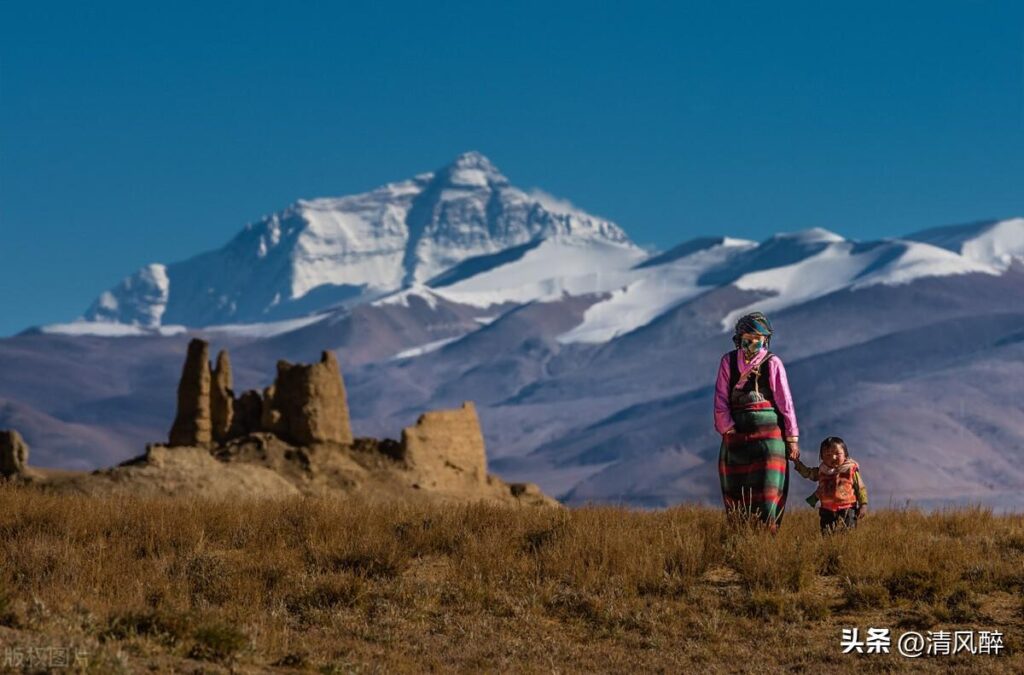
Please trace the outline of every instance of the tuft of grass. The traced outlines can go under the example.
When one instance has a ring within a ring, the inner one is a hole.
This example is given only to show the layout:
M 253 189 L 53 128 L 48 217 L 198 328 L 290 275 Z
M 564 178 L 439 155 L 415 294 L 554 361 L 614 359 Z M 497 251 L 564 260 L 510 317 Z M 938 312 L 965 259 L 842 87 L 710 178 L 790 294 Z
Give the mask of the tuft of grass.
M 20 625 L 20 620 L 11 595 L 4 586 L 0 585 L 0 626 L 16 628 Z
M 188 617 L 182 614 L 169 614 L 148 610 L 144 611 L 130 611 L 113 613 L 108 619 L 106 627 L 97 634 L 101 642 L 119 641 L 135 637 L 149 638 L 167 646 L 177 645 L 188 635 L 190 628 Z
M 943 587 L 942 575 L 939 570 L 922 568 L 900 569 L 888 575 L 885 580 L 885 585 L 891 597 L 895 599 L 920 600 L 932 602 L 942 593 Z
M 188 589 L 191 604 L 196 607 L 205 607 L 209 605 L 221 605 L 230 600 L 230 589 L 233 584 L 230 577 L 234 572 L 233 567 L 224 561 L 221 555 L 205 551 L 195 551 L 185 562 L 181 573 L 184 583 Z
M 890 593 L 881 583 L 861 580 L 855 581 L 847 579 L 843 589 L 846 609 L 851 611 L 884 609 L 890 602 Z
M 830 616 L 831 612 L 828 599 L 817 593 L 808 591 L 796 593 L 773 591 L 758 589 L 747 595 L 741 607 L 742 613 L 749 618 L 766 620 L 781 618 L 788 622 L 821 621 Z
M 981 618 L 979 610 L 981 605 L 974 592 L 966 584 L 962 583 L 956 586 L 946 597 L 943 602 L 947 614 L 943 618 L 949 621 L 962 624 L 977 622 Z
M 189 651 L 189 656 L 194 659 L 217 661 L 225 661 L 230 659 L 247 646 L 248 639 L 245 633 L 235 625 L 219 621 L 209 621 L 198 626 L 193 633 L 194 644 Z
M 918 602 L 913 606 L 901 612 L 896 624 L 897 628 L 905 630 L 914 630 L 919 631 L 933 629 L 943 618 L 935 613 L 937 608 L 942 615 L 942 610 L 933 605 Z

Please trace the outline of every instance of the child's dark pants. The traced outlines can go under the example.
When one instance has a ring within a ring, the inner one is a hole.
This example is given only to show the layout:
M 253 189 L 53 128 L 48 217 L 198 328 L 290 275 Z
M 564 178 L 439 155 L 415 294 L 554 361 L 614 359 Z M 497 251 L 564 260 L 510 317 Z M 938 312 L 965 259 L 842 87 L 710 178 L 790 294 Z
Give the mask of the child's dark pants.
M 856 527 L 857 515 L 856 508 L 851 508 L 853 507 L 834 511 L 822 508 L 819 508 L 819 517 L 821 530 L 823 534 L 829 533 L 835 529 L 844 527 L 851 528 Z

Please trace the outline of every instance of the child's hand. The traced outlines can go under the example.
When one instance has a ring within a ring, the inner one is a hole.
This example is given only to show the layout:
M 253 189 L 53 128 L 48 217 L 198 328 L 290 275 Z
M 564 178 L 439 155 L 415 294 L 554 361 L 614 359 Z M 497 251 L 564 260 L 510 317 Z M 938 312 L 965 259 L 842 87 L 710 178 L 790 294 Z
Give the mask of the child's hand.
M 865 518 L 867 514 L 868 507 L 865 503 L 858 508 L 857 516 L 858 520 Z

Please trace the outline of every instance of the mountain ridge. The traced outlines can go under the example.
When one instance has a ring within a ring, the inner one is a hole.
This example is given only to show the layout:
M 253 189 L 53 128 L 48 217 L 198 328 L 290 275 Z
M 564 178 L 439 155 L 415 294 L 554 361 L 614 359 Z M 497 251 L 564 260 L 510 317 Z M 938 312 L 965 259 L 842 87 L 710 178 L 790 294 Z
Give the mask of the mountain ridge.
M 556 300 L 562 294 L 609 293 L 607 300 L 591 309 L 583 324 L 559 338 L 567 342 L 604 342 L 645 324 L 677 304 L 719 287 L 732 286 L 767 297 L 764 307 L 774 312 L 843 287 L 857 288 L 874 283 L 905 283 L 921 277 L 980 272 L 999 275 L 1024 254 L 1024 218 L 992 220 L 925 230 L 902 237 L 859 243 L 821 227 L 776 234 L 759 243 L 723 236 L 692 239 L 662 252 L 647 252 L 634 244 L 622 228 L 540 191 L 517 189 L 487 157 L 471 150 L 442 168 L 354 195 L 298 200 L 283 210 L 246 226 L 222 247 L 176 263 L 147 265 L 98 297 L 77 322 L 41 328 L 45 332 L 141 335 L 207 328 L 260 324 L 266 331 L 287 332 L 290 321 L 310 320 L 424 286 L 453 302 L 478 306 Z M 737 307 L 722 319 L 725 327 L 748 307 Z
M 101 295 L 83 314 L 84 321 L 137 325 L 150 328 L 174 323 L 192 327 L 296 318 L 312 312 L 358 304 L 428 280 L 468 258 L 494 253 L 538 239 L 559 238 L 606 241 L 635 248 L 623 230 L 613 223 L 515 188 L 484 155 L 468 151 L 441 169 L 355 195 L 299 200 L 285 209 L 246 226 L 224 246 L 173 264 L 155 263 L 146 266 Z

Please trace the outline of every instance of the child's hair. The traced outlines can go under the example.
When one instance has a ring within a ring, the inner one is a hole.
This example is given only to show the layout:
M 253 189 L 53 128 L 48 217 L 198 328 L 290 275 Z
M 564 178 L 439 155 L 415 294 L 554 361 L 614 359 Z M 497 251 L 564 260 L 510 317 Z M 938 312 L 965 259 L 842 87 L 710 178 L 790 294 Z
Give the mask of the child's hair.
M 837 446 L 841 448 L 844 454 L 844 460 L 849 458 L 849 452 L 846 443 L 841 437 L 831 436 L 824 439 L 821 443 L 819 451 L 819 459 L 823 459 L 823 456 L 825 449 L 833 446 Z

